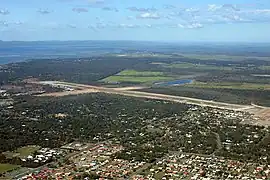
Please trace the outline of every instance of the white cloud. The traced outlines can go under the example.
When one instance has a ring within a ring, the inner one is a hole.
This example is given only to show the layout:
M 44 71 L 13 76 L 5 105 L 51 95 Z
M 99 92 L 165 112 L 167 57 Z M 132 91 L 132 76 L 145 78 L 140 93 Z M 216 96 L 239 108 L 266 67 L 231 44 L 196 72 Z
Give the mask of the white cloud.
M 173 9 L 177 8 L 173 5 L 169 4 L 167 4 L 163 5 L 163 8 L 166 9 Z
M 187 12 L 199 12 L 199 9 L 197 8 L 188 8 L 184 10 Z
M 134 24 L 119 24 L 118 27 L 121 28 L 138 28 L 141 26 Z
M 185 28 L 185 26 L 181 24 L 177 24 L 177 27 L 184 28 Z
M 138 14 L 137 18 L 142 19 L 160 19 L 161 17 L 159 14 L 155 13 L 143 13 L 139 15 Z
M 209 4 L 208 7 L 208 11 L 216 11 L 222 8 L 222 6 L 214 4 Z
M 194 29 L 203 28 L 203 25 L 199 23 L 193 23 L 186 26 L 188 29 Z
M 236 11 L 240 11 L 240 9 L 235 6 L 237 5 L 229 4 L 226 4 L 222 5 L 222 8 L 229 9 Z
M 260 13 L 270 13 L 270 9 L 258 9 L 253 12 Z
M 7 15 L 11 13 L 6 9 L 0 9 L 0 15 Z
M 67 27 L 74 29 L 78 27 L 77 26 L 73 24 L 67 24 Z
M 116 8 L 108 7 L 103 7 L 102 10 L 107 11 L 112 11 L 117 12 L 120 11 Z
M 22 25 L 26 23 L 21 21 L 15 21 L 17 22 L 13 22 L 12 24 L 17 25 Z
M 157 11 L 157 9 L 155 8 L 143 8 L 131 7 L 126 8 L 131 11 L 138 12 L 150 12 Z
M 41 14 L 48 14 L 52 12 L 46 9 L 39 9 L 37 12 Z
M 5 21 L 0 21 L 0 26 L 6 27 L 10 25 Z
M 136 18 L 132 16 L 128 16 L 127 19 L 130 20 L 134 20 Z
M 180 23 L 176 25 L 172 25 L 169 27 L 176 28 L 191 29 L 197 29 L 205 27 L 200 23 L 182 23 L 184 24 Z
M 73 8 L 72 10 L 73 12 L 82 13 L 88 12 L 88 9 L 84 8 Z
M 225 15 L 223 16 L 225 20 L 230 21 L 244 21 L 240 16 L 231 14 L 232 15 Z

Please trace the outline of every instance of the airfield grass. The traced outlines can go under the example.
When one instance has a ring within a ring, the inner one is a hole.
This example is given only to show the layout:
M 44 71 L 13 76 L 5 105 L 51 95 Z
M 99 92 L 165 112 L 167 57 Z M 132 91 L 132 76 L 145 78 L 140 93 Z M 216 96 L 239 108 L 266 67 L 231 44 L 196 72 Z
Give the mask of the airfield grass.
M 16 151 L 12 152 L 6 152 L 2 153 L 7 157 L 10 158 L 17 157 L 24 158 L 28 156 L 33 154 L 36 151 L 40 149 L 40 147 L 38 146 L 32 145 L 34 146 L 25 146 L 17 149 Z
M 125 70 L 121 72 L 116 75 L 125 76 L 149 76 L 147 77 L 152 76 L 162 76 L 165 74 L 162 72 L 146 71 L 143 71 L 129 70 Z
M 217 89 L 231 89 L 248 90 L 270 90 L 270 84 L 265 84 L 247 83 L 241 83 L 225 82 L 217 83 L 209 82 L 207 83 L 195 81 L 194 83 L 184 85 L 187 87 L 200 88 Z
M 160 81 L 173 80 L 174 78 L 170 76 L 166 76 L 163 72 L 153 71 L 144 71 L 128 70 L 124 70 L 119 73 L 108 77 L 100 81 L 110 83 L 116 83 L 114 82 L 123 83 L 127 82 L 130 83 L 149 83 L 156 82 Z
M 17 165 L 9 164 L 4 163 L 0 163 L 0 174 L 3 173 L 13 170 L 21 166 Z
M 139 83 L 143 83 L 152 82 L 163 81 L 170 80 L 174 79 L 172 77 L 160 76 L 146 76 L 142 77 L 134 76 L 114 76 L 116 75 L 112 76 L 106 78 L 101 81 L 109 83 L 118 82 L 124 82 Z

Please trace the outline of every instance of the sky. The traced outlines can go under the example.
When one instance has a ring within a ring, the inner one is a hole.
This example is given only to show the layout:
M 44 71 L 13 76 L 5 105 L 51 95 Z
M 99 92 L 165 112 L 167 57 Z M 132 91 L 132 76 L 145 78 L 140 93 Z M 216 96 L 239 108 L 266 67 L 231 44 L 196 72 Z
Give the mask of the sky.
M 9 41 L 34 41 L 57 40 L 118 40 L 157 41 L 180 42 L 184 41 L 223 42 L 270 42 L 270 0 L 164 0 L 0 0 L 0 40 Z

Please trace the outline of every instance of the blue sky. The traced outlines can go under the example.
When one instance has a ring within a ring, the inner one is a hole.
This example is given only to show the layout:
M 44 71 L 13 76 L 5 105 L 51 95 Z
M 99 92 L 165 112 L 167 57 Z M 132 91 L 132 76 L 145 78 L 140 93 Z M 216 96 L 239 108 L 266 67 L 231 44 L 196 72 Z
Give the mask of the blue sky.
M 219 41 L 242 42 L 270 42 L 270 0 L 164 0 L 1 0 L 0 5 L 0 40 L 26 40 L 30 41 L 41 40 L 138 40 L 161 41 Z

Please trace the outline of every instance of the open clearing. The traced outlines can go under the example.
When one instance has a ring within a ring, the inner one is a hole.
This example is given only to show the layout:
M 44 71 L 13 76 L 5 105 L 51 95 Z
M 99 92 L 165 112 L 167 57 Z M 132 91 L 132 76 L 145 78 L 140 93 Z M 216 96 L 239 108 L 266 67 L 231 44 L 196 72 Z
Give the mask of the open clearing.
M 167 76 L 165 73 L 156 71 L 144 71 L 128 70 L 124 70 L 119 73 L 108 77 L 100 81 L 110 83 L 151 83 L 169 80 L 173 80 L 174 78 L 170 76 Z
M 12 152 L 4 152 L 3 154 L 7 157 L 11 158 L 16 157 L 24 158 L 28 156 L 33 154 L 36 151 L 40 149 L 40 147 L 38 146 L 33 145 L 31 146 L 25 146 L 17 149 L 16 151 Z
M 36 151 L 40 149 L 40 147 L 38 146 L 32 145 L 34 146 L 28 146 L 22 147 L 17 149 L 17 151 L 20 155 L 20 157 L 27 157 L 27 156 L 32 154 Z
M 21 166 L 10 164 L 4 164 L 0 163 L 0 174 L 3 173 L 16 169 L 17 168 Z
M 116 75 L 123 76 L 149 76 L 147 77 L 152 76 L 163 76 L 164 74 L 163 72 L 147 71 L 143 71 L 129 70 L 125 70 L 121 72 Z
M 140 83 L 155 82 L 168 80 L 172 80 L 174 78 L 162 76 L 146 76 L 142 77 L 132 76 L 111 76 L 109 77 L 108 77 L 102 80 L 103 82 L 112 83 L 119 82 L 117 83 L 125 82 L 136 83 Z

